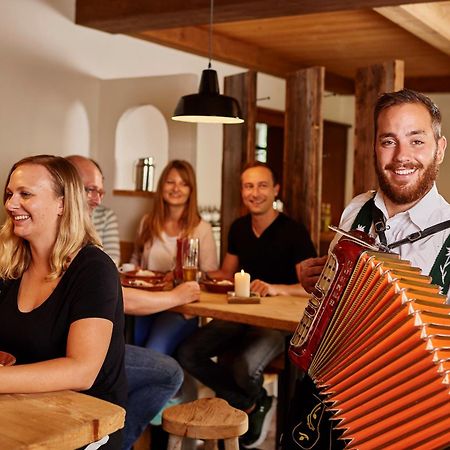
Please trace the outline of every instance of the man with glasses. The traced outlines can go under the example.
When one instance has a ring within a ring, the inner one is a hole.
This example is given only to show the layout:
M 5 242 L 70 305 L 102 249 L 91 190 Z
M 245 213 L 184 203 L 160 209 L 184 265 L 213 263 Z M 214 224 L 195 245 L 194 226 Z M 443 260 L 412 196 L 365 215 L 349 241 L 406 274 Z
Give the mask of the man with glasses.
M 102 202 L 105 192 L 103 188 L 104 177 L 100 167 L 94 160 L 78 155 L 73 155 L 66 158 L 76 167 L 81 178 L 87 194 L 88 204 L 94 226 L 102 242 L 104 251 L 112 258 L 117 266 L 120 262 L 120 246 L 117 216 L 112 210 L 102 205 Z

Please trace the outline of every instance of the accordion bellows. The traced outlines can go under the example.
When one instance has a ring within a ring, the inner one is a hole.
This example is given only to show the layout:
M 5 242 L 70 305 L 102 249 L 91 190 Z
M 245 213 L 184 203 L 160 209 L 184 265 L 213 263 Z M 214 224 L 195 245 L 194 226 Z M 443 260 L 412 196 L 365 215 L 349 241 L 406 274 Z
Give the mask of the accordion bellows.
M 292 339 L 289 352 L 292 360 L 308 374 L 320 390 L 333 416 L 333 426 L 342 431 L 348 449 L 422 449 L 427 450 L 444 448 L 450 444 L 450 307 L 436 285 L 432 285 L 429 277 L 421 275 L 419 269 L 391 254 L 368 251 L 358 244 L 342 238 L 329 258 L 307 310 Z M 343 275 L 343 268 L 352 259 L 353 269 Z

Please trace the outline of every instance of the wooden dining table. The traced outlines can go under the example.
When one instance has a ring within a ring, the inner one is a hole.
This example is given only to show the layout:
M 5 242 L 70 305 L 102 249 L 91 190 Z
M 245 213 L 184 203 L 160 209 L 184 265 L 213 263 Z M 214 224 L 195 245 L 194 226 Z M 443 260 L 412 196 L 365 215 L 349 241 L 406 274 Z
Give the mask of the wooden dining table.
M 43 450 L 71 450 L 85 446 L 100 439 L 124 426 L 125 410 L 117 405 L 80 393 L 72 391 L 61 391 L 56 392 L 29 394 L 0 394 L 0 450 L 20 450 L 24 449 Z
M 208 317 L 273 329 L 291 332 L 295 331 L 298 324 L 308 303 L 308 296 L 286 296 L 260 297 L 260 304 L 244 304 L 228 303 L 226 294 L 221 294 L 202 291 L 200 295 L 199 301 L 178 306 L 171 310 L 188 315 L 193 315 L 201 317 Z

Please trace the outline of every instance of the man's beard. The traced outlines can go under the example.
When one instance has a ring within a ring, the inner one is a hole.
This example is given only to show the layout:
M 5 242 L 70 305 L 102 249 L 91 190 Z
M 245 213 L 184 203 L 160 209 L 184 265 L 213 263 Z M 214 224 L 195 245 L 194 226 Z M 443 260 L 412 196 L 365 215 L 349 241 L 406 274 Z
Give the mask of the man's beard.
M 381 168 L 380 167 L 375 154 L 375 167 L 378 180 L 381 191 L 394 203 L 398 205 L 401 205 L 413 203 L 419 200 L 428 193 L 437 177 L 439 169 L 439 165 L 437 163 L 437 152 L 436 150 L 433 160 L 428 166 L 417 181 L 413 185 L 395 186 L 390 184 L 389 180 Z M 408 163 L 404 164 L 396 163 L 391 163 L 384 168 L 387 170 L 394 170 L 397 168 L 413 169 L 414 168 L 421 170 L 424 166 L 420 163 Z

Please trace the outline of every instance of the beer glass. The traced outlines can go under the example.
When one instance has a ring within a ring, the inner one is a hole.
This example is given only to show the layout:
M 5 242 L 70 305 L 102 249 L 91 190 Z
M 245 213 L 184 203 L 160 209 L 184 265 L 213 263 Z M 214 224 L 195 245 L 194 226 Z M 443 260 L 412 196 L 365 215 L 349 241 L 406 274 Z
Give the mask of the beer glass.
M 183 281 L 197 281 L 197 276 L 199 265 L 199 238 L 187 238 L 183 246 L 182 268 L 183 270 Z

